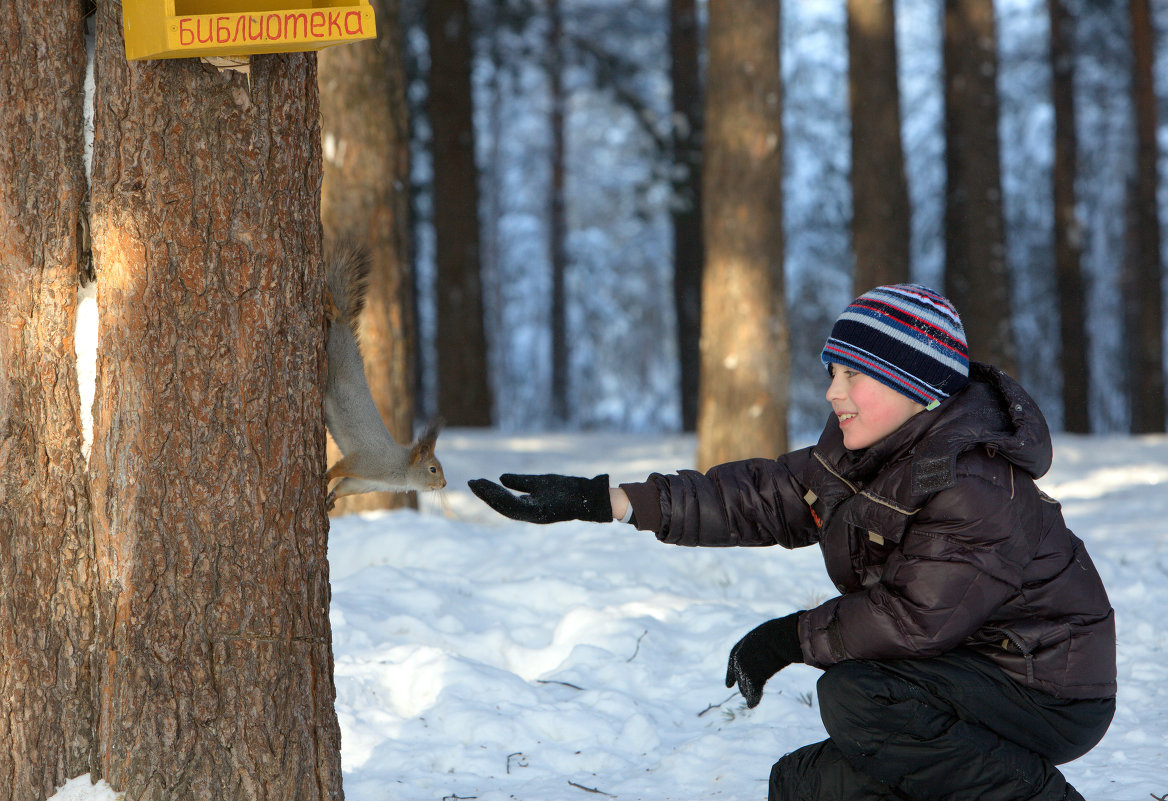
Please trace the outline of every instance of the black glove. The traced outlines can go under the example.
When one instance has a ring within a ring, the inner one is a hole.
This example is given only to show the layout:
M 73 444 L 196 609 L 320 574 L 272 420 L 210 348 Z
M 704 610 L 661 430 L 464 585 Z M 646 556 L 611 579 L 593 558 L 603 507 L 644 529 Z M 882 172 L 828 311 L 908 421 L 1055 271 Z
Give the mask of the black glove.
M 727 688 L 733 687 L 736 681 L 749 709 L 754 708 L 761 700 L 763 686 L 774 674 L 793 663 L 802 663 L 804 660 L 798 635 L 798 620 L 800 613 L 795 613 L 785 617 L 768 621 L 749 632 L 731 649 L 725 683 Z
M 485 479 L 474 479 L 467 482 L 472 492 L 498 512 L 513 519 L 534 523 L 550 523 L 576 519 L 594 522 L 611 522 L 613 518 L 609 490 L 609 475 L 603 474 L 591 479 L 553 474 L 537 475 L 504 474 L 499 478 L 503 486 Z M 516 496 L 503 487 L 529 494 Z

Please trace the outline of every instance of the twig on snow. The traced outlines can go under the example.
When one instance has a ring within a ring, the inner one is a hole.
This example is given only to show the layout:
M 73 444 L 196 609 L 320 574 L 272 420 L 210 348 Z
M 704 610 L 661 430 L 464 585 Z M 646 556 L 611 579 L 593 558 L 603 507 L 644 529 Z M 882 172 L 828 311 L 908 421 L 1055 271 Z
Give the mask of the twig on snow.
M 740 693 L 736 691 L 721 703 L 708 705 L 704 710 L 696 714 L 699 718 L 709 711 L 721 707 L 734 698 L 734 697 Z
M 529 765 L 526 755 L 520 752 L 515 752 L 507 756 L 506 769 L 507 774 L 510 774 L 511 767 L 513 758 L 517 758 L 516 761 L 517 766 L 525 768 Z
M 565 686 L 580 691 L 584 691 L 584 688 L 568 682 L 553 680 L 536 680 L 536 683 L 545 684 L 555 684 Z
M 640 645 L 642 640 L 647 636 L 648 632 L 646 629 L 638 638 L 636 642 L 636 646 L 634 651 L 632 655 L 625 661 L 628 663 L 630 663 L 635 659 L 639 652 Z
M 616 798 L 617 796 L 600 790 L 596 788 L 590 788 L 579 784 L 569 780 L 567 784 L 590 793 L 607 796 L 608 797 Z

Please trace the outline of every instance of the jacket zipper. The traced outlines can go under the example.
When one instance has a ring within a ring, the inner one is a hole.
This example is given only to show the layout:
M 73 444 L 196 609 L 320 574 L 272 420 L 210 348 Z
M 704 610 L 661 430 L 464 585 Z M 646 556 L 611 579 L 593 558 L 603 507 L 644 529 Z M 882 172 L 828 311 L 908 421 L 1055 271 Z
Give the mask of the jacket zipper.
M 1001 644 L 1004 650 L 1009 650 L 1007 645 L 1012 645 L 1023 655 L 1026 662 L 1026 673 L 1028 682 L 1032 684 L 1034 680 L 1033 661 L 1033 655 L 1031 651 L 1017 635 L 1008 629 L 993 629 L 1005 636 Z
M 896 512 L 908 516 L 912 516 L 919 512 L 920 508 L 910 509 L 898 506 L 898 505 L 880 497 L 867 490 L 862 490 L 860 494 L 872 501 Z
M 812 452 L 818 462 L 831 474 L 836 478 L 842 482 L 855 494 L 859 492 L 859 487 L 851 482 L 835 471 L 817 451 Z

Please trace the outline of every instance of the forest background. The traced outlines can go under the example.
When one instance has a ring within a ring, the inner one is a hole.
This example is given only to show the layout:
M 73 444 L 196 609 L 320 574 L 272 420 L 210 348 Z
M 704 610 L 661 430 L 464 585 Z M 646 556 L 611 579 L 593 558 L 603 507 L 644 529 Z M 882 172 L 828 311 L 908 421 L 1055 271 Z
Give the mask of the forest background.
M 324 255 L 329 241 L 350 235 L 370 247 L 376 270 L 361 331 L 370 381 L 393 434 L 407 440 L 418 419 L 437 413 L 459 428 L 696 431 L 697 466 L 786 450 L 790 432 L 813 432 L 824 417 L 819 349 L 832 319 L 859 289 L 908 277 L 938 286 L 961 308 L 975 356 L 1018 374 L 1062 431 L 1164 432 L 1163 171 L 1167 7 L 1149 0 L 951 0 L 659 3 L 378 1 L 375 42 L 253 57 L 242 72 L 189 59 L 126 61 L 120 2 L 8 0 L 0 20 L 0 739 L 0 798 L 41 799 L 78 774 L 103 779 L 127 797 L 338 798 L 341 788 L 331 629 L 323 419 Z M 93 308 L 98 329 L 92 396 L 80 394 L 77 310 Z
M 946 49 L 966 46 L 945 33 L 944 5 L 930 0 L 900 0 L 895 4 L 895 53 L 849 74 L 849 13 L 854 21 L 863 6 L 893 6 L 842 2 L 787 2 L 782 7 L 782 252 L 790 351 L 790 420 L 792 431 L 813 432 L 822 425 L 822 369 L 817 356 L 835 315 L 857 293 L 879 281 L 909 278 L 961 296 L 957 269 L 972 272 L 980 294 L 997 302 L 978 306 L 957 297 L 978 356 L 1006 364 L 1037 398 L 1057 430 L 1132 431 L 1135 376 L 1143 367 L 1129 358 L 1148 338 L 1132 333 L 1140 298 L 1163 297 L 1159 272 L 1136 272 L 1136 182 L 1141 162 L 1133 81 L 1134 48 L 1129 4 L 1005 0 L 979 21 L 995 46 L 976 52 L 977 69 L 997 78 L 978 88 L 998 95 L 969 101 L 989 108 L 996 127 L 967 137 L 970 170 L 985 174 L 979 192 L 1001 192 L 978 211 L 1002 226 L 996 232 L 987 220 L 982 236 L 996 240 L 964 267 L 947 244 L 961 242 L 947 214 Z M 676 274 L 686 268 L 678 247 L 694 246 L 675 233 L 675 215 L 691 195 L 684 179 L 695 174 L 673 120 L 687 121 L 685 106 L 670 102 L 678 58 L 671 60 L 668 13 L 686 4 L 554 3 L 551 11 L 517 2 L 471 5 L 477 184 L 480 187 L 481 264 L 488 350 L 483 381 L 491 394 L 492 422 L 510 431 L 565 426 L 627 430 L 693 429 L 693 414 L 685 412 L 679 392 L 680 350 L 688 344 L 676 334 L 684 313 L 671 300 Z M 445 316 L 434 287 L 444 285 L 435 203 L 465 204 L 465 195 L 443 201 L 432 182 L 428 49 L 419 4 L 403 4 L 413 127 L 414 251 L 419 279 L 422 408 L 460 418 L 453 403 L 439 403 L 444 329 L 465 324 L 465 317 Z M 1156 143 L 1163 152 L 1168 101 L 1167 5 L 1153 3 Z M 875 132 L 870 121 L 863 142 L 853 143 L 849 85 L 860 107 L 876 105 L 877 125 L 899 118 L 899 143 Z M 976 335 L 1001 323 L 1009 340 L 991 349 Z M 1055 207 L 1059 181 L 1072 187 L 1071 212 Z M 1051 40 L 1051 8 L 1062 9 L 1065 33 Z M 1071 86 L 1070 112 L 1056 106 L 1052 91 Z M 886 179 L 854 189 L 865 173 L 883 168 Z M 1082 361 L 1063 362 L 1063 337 Z M 853 248 L 853 237 L 867 237 L 866 255 Z M 1163 160 L 1159 164 L 1159 208 L 1164 195 Z M 676 217 L 679 226 L 700 224 L 700 217 Z M 870 51 L 893 45 L 874 36 Z M 557 8 L 563 19 L 558 28 L 548 18 Z M 899 81 L 883 88 L 891 66 Z M 1080 266 L 1059 268 L 1070 253 Z M 464 347 L 471 332 L 448 340 Z M 884 228 L 854 234 L 854 225 Z

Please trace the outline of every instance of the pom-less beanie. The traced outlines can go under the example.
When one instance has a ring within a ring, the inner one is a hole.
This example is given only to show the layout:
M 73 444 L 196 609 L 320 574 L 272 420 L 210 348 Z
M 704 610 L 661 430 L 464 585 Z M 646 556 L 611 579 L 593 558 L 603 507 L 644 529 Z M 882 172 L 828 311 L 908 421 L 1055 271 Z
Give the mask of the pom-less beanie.
M 968 384 L 969 364 L 966 338 L 958 312 L 947 299 L 927 287 L 914 284 L 897 284 L 877 287 L 855 299 L 837 319 L 821 354 L 824 365 L 840 364 L 863 373 L 930 409 Z

